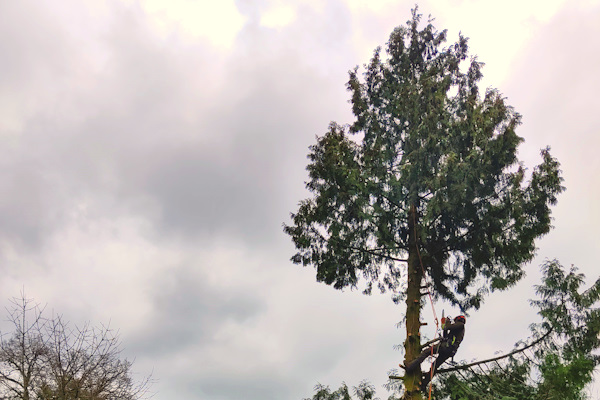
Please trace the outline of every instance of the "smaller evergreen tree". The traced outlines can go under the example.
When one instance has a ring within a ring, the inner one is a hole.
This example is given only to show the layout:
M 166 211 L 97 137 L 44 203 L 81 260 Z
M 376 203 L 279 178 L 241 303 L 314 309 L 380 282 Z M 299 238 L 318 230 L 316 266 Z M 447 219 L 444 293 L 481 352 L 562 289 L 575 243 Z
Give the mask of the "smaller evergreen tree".
M 349 387 L 344 382 L 338 390 L 333 391 L 327 386 L 319 384 L 315 387 L 315 393 L 313 397 L 304 399 L 305 400 L 379 400 L 379 398 L 375 397 L 375 387 L 367 381 L 363 381 L 351 391 Z M 390 398 L 389 400 L 394 400 Z
M 594 353 L 600 348 L 600 278 L 587 290 L 580 290 L 585 282 L 585 276 L 572 266 L 568 272 L 557 260 L 545 262 L 542 268 L 544 274 L 542 284 L 535 287 L 539 298 L 530 303 L 539 310 L 543 322 L 532 325 L 533 338 L 545 337 L 541 342 L 530 350 L 514 354 L 506 363 L 494 363 L 475 369 L 459 370 L 442 376 L 441 384 L 436 392 L 436 398 L 451 400 L 490 399 L 581 400 L 586 398 L 585 386 L 592 381 L 594 369 L 600 362 L 600 356 Z

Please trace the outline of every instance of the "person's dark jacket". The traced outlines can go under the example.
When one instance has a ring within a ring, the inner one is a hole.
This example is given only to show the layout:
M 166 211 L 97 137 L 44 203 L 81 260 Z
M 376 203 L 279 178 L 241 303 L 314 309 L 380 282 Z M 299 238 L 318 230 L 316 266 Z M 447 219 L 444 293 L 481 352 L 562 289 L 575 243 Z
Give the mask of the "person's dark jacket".
M 463 340 L 465 333 L 465 324 L 461 322 L 445 323 L 443 329 L 443 341 L 448 347 L 457 348 Z

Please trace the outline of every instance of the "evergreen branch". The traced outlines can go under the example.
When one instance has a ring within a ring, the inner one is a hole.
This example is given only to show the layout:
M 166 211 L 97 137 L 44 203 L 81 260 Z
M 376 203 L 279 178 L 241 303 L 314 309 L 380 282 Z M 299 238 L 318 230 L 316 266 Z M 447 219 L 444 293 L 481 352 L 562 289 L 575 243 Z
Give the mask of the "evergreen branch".
M 442 253 L 446 253 L 452 250 L 452 248 L 456 246 L 462 240 L 469 236 L 469 237 L 473 237 L 482 232 L 485 232 L 486 228 L 485 226 L 481 225 L 478 229 L 470 230 L 467 229 L 465 232 L 457 236 L 451 240 L 444 241 L 449 244 L 440 248 L 431 254 L 436 255 Z M 504 235 L 505 233 L 516 226 L 516 222 L 506 226 L 499 232 Z
M 504 355 L 471 363 L 450 368 L 444 369 L 439 369 L 436 373 L 444 373 L 467 369 L 471 367 L 503 359 L 522 352 L 540 343 L 541 342 L 552 333 L 553 329 L 551 329 L 541 337 L 530 344 L 520 349 L 517 349 L 511 352 Z
M 406 209 L 401 205 L 397 203 L 388 197 L 386 194 L 382 193 L 381 196 L 384 198 L 391 204 L 403 212 L 406 212 Z
M 377 252 L 378 249 L 373 250 L 369 249 L 365 249 L 348 245 L 344 245 L 342 242 L 341 245 L 347 248 L 352 250 L 369 254 L 374 256 L 379 257 L 385 258 L 393 261 L 404 262 L 408 262 L 408 259 L 403 259 L 384 254 Z M 384 249 L 386 248 L 381 248 Z
M 378 252 L 378 250 L 385 250 L 388 248 L 386 247 L 372 249 L 368 249 L 357 247 L 350 245 L 346 244 L 341 240 L 332 237 L 326 238 L 322 233 L 315 229 L 312 229 L 312 232 L 320 238 L 323 242 L 327 243 L 331 241 L 335 242 L 345 248 L 358 252 L 366 253 L 374 256 L 383 258 L 399 262 L 408 262 L 408 259 L 404 259 L 395 257 Z M 396 248 L 401 248 L 400 246 Z

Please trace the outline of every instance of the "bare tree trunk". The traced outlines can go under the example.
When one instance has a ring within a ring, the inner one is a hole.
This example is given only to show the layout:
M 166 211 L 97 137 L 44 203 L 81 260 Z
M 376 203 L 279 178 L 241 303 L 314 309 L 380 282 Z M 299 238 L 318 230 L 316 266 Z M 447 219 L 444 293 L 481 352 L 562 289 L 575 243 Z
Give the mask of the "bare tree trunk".
M 416 234 L 416 221 L 418 221 L 416 213 L 416 207 L 413 205 L 410 210 L 409 221 L 409 237 L 408 272 L 407 292 L 406 301 L 406 330 L 407 336 L 404 344 L 405 350 L 405 366 L 413 360 L 421 353 L 420 338 L 421 284 L 423 276 L 417 248 L 418 242 L 418 238 Z M 420 369 L 411 372 L 407 371 L 404 378 L 405 393 L 404 400 L 422 400 L 422 395 L 420 389 L 421 374 Z

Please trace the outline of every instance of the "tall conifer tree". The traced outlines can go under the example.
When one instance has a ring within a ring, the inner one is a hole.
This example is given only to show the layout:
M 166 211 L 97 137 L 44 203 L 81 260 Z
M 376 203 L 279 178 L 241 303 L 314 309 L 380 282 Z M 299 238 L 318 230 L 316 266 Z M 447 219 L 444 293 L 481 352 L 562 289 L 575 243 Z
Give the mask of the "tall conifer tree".
M 534 257 L 535 239 L 548 232 L 551 226 L 550 207 L 562 189 L 559 165 L 546 148 L 542 152 L 542 162 L 528 174 L 517 156 L 517 147 L 524 140 L 515 133 L 521 118 L 496 89 L 479 90 L 482 63 L 468 55 L 467 38 L 460 35 L 457 42 L 445 47 L 446 31 L 437 31 L 430 21 L 421 29 L 420 16 L 415 8 L 411 20 L 391 33 L 384 54 L 377 48 L 361 79 L 357 68 L 350 71 L 348 84 L 355 121 L 347 127 L 331 122 L 328 132 L 310 147 L 307 187 L 313 195 L 301 202 L 285 232 L 291 236 L 297 249 L 292 262 L 316 267 L 316 279 L 338 289 L 358 287 L 363 279 L 365 294 L 377 287 L 383 292 L 388 290 L 406 302 L 406 324 L 405 361 L 413 360 L 420 351 L 420 319 L 422 288 L 426 282 L 430 284 L 436 297 L 447 300 L 465 310 L 479 307 L 487 292 L 509 288 L 524 275 L 523 264 Z M 416 373 L 405 376 L 406 399 L 421 399 L 418 387 L 420 376 Z

